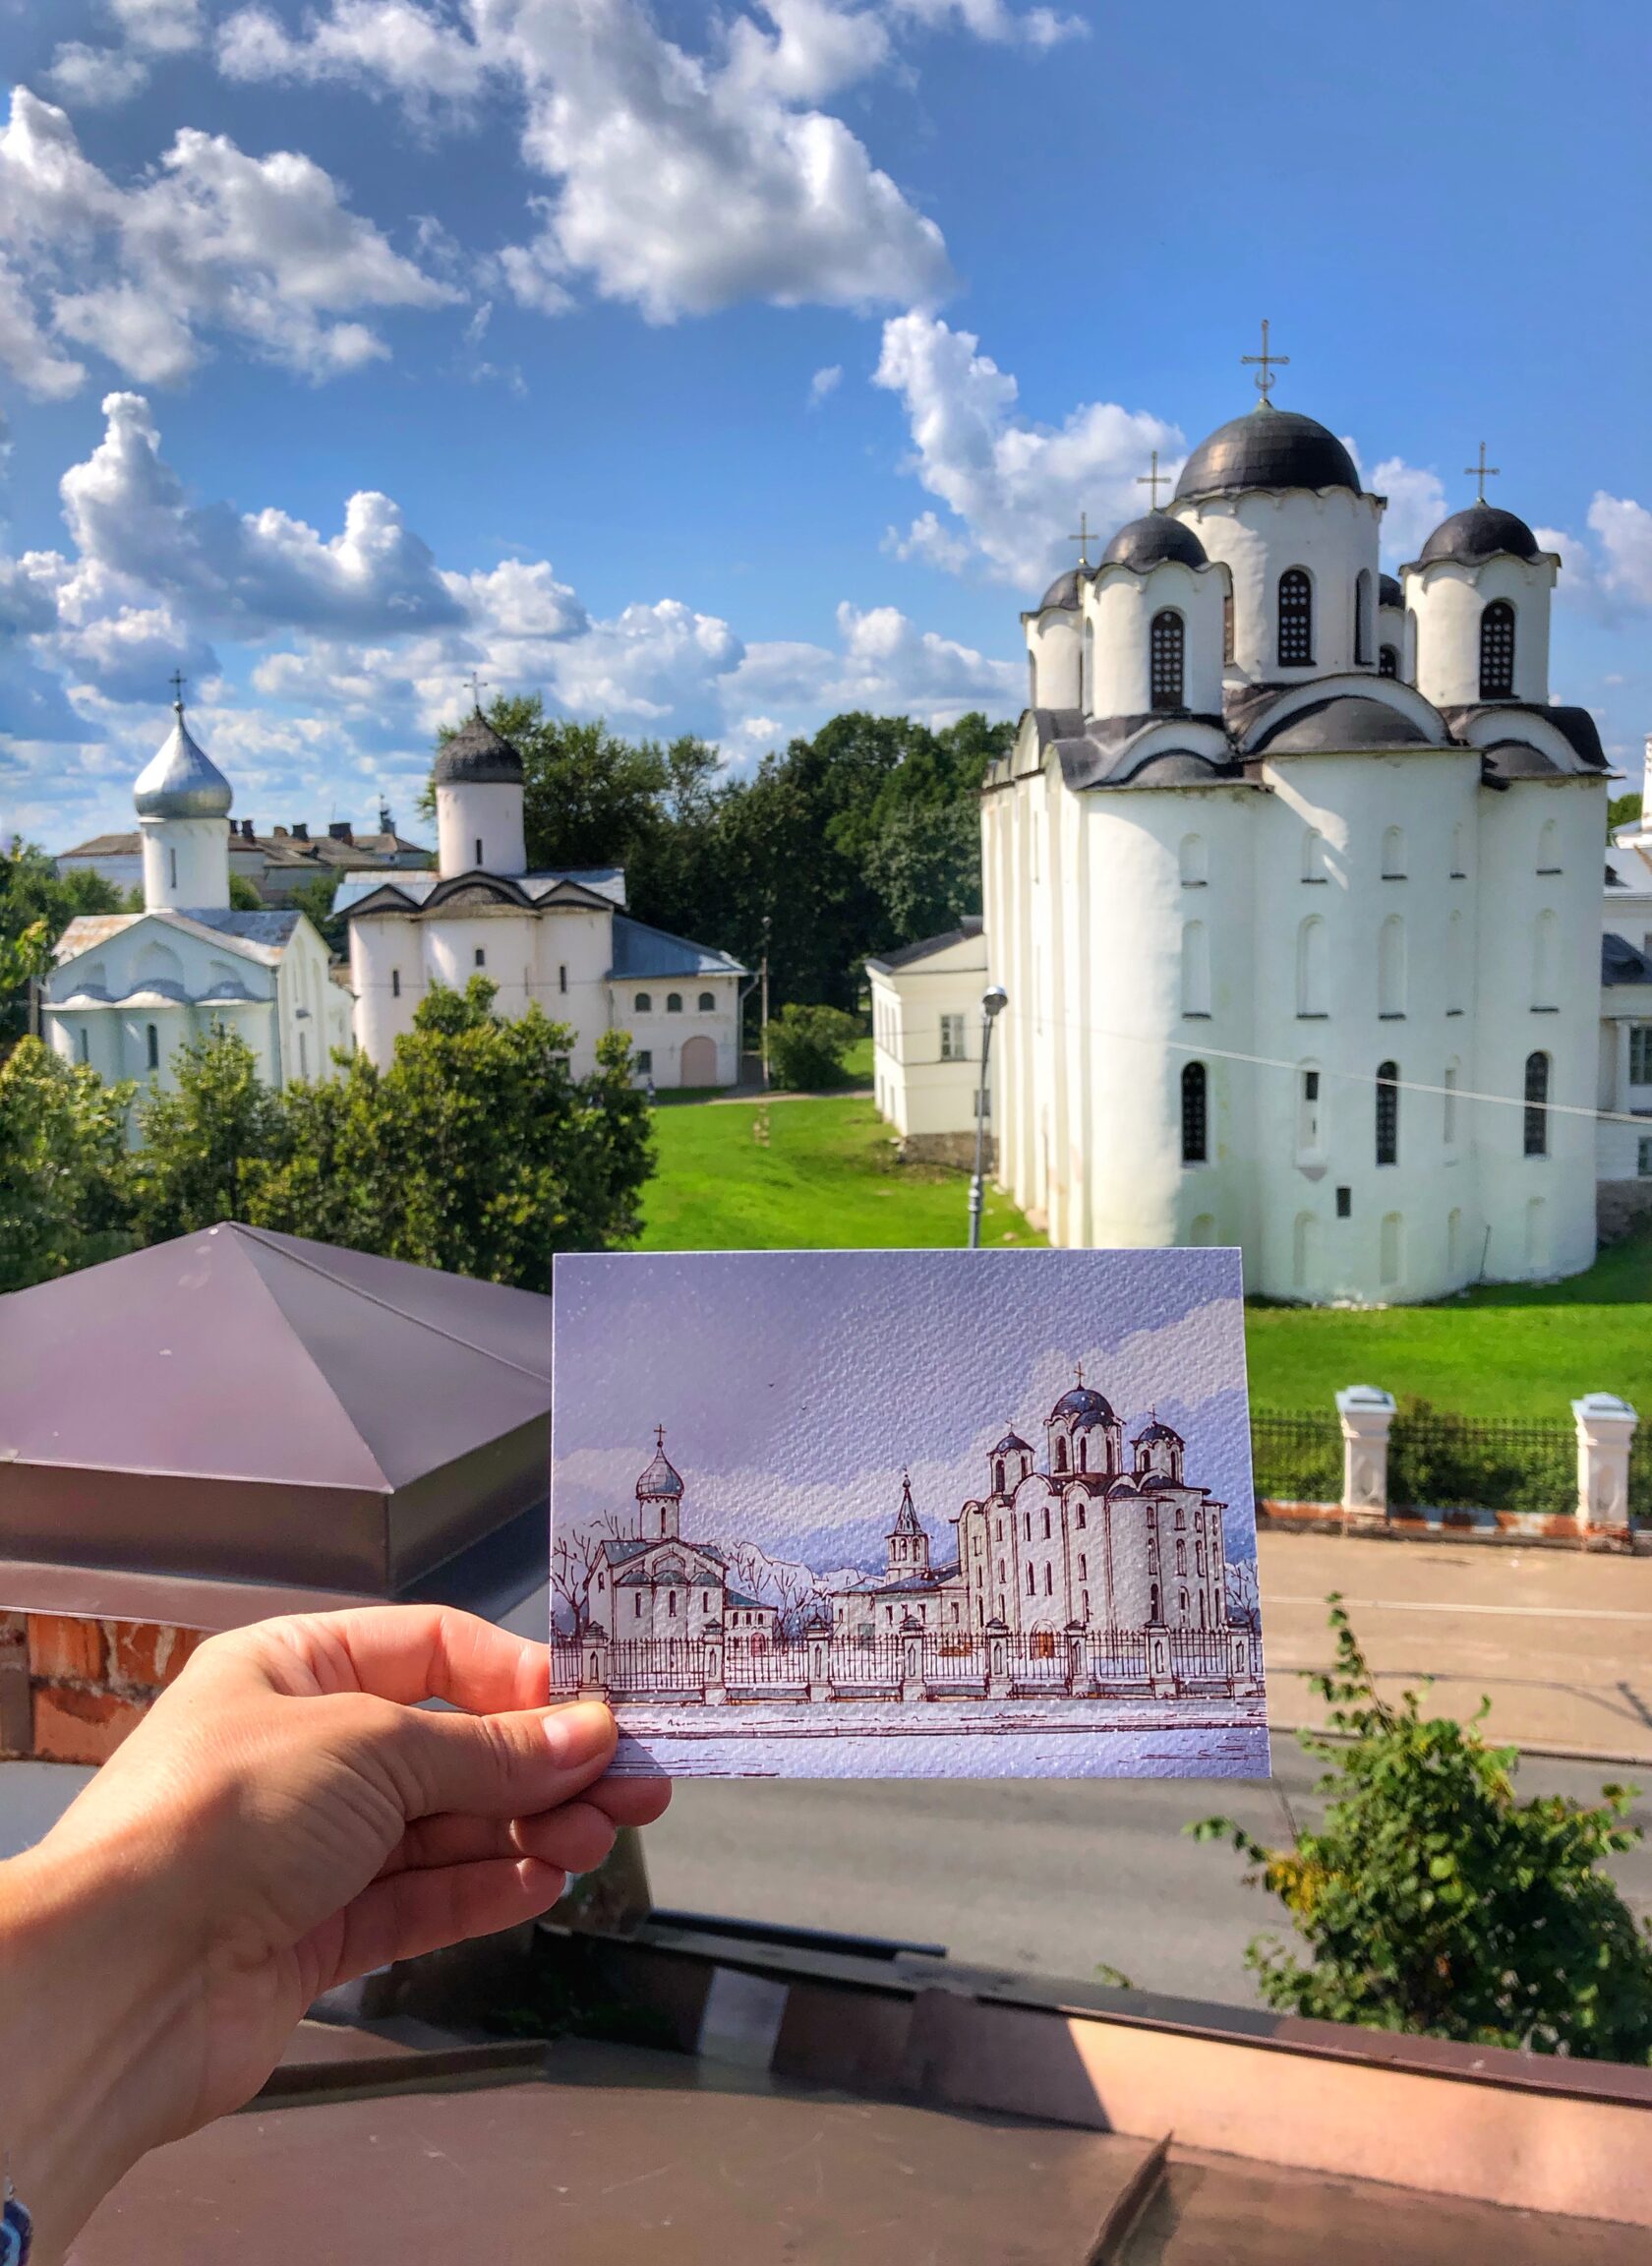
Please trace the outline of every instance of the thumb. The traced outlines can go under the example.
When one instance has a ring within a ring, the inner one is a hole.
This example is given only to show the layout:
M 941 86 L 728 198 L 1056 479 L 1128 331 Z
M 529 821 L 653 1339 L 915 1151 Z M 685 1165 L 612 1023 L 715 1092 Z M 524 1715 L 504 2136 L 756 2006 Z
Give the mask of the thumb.
M 603 1775 L 612 1761 L 618 1739 L 613 1715 L 603 1703 L 585 1700 L 559 1707 L 479 1715 L 409 1707 L 394 1707 L 374 1743 L 380 1759 L 393 1775 L 407 1819 L 450 1812 L 500 1818 L 529 1817 L 561 1806 Z

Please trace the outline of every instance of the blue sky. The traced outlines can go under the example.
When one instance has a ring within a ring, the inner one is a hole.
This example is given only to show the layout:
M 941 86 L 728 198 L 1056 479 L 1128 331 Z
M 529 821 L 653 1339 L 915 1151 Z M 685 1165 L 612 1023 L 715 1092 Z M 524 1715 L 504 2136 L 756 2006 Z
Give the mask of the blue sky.
M 952 1518 L 985 1487 L 988 1450 L 1012 1427 L 1044 1459 L 1043 1421 L 1081 1364 L 1133 1437 L 1152 1410 L 1185 1435 L 1188 1477 L 1226 1503 L 1229 1557 L 1255 1557 L 1238 1255 L 1232 1251 L 578 1255 L 557 1260 L 554 1313 L 554 1522 L 618 1512 L 634 1531 L 634 1485 L 663 1423 L 667 1451 L 685 1481 L 682 1532 L 723 1543 L 748 1540 L 820 1571 L 880 1564 L 907 1469 L 939 1566 L 953 1555 Z
M 1391 564 L 1473 491 L 1462 473 L 1483 435 L 1502 473 L 1492 490 L 1564 551 L 1553 686 L 1595 709 L 1612 751 L 1633 767 L 1652 712 L 1652 539 L 1644 9 L 1462 0 L 1452 7 L 1041 7 L 1015 0 L 753 0 L 722 10 L 619 0 L 0 0 L 0 60 L 17 89 L 0 146 L 0 400 L 10 439 L 0 497 L 0 820 L 57 846 L 130 819 L 129 780 L 162 735 L 170 670 L 190 674 L 198 727 L 257 820 L 370 818 L 382 787 L 405 818 L 438 721 L 457 715 L 468 671 L 633 732 L 703 731 L 738 765 L 840 707 L 1014 713 L 1026 678 L 1016 614 L 1063 560 L 1081 507 L 1103 528 L 1135 509 L 1149 447 L 1169 459 L 1254 397 L 1238 361 L 1266 313 L 1289 364 L 1275 395 L 1346 435 L 1390 504 Z

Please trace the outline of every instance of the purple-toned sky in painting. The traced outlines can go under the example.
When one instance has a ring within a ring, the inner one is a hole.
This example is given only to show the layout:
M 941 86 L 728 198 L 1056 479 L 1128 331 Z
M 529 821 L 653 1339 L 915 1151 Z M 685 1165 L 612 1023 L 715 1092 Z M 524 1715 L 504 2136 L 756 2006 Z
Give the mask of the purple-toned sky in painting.
M 1221 1249 L 1165 1251 L 939 1252 L 572 1255 L 556 1261 L 554 1324 L 554 1519 L 577 1523 L 606 1511 L 634 1520 L 634 1484 L 663 1423 L 670 1457 L 685 1480 L 682 1532 L 708 1540 L 747 1540 L 820 1570 L 879 1564 L 906 1467 L 939 1565 L 953 1555 L 948 1521 L 985 1486 L 987 1450 L 1011 1426 L 1044 1459 L 1043 1422 L 1080 1362 L 1133 1435 L 1152 1408 L 1187 1439 L 1187 1477 L 1225 1501 L 1229 1558 L 1255 1557 L 1238 1255 Z

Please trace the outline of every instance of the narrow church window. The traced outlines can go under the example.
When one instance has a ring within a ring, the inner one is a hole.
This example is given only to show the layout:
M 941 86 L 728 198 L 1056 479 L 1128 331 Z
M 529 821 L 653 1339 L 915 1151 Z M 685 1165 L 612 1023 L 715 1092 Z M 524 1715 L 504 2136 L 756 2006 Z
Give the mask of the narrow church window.
M 1030 1565 L 1027 1570 L 1027 1588 L 1029 1596 L 1034 1596 L 1036 1592 L 1034 1571 Z
M 168 851 L 170 885 L 175 891 L 178 886 L 178 869 L 177 851 L 175 847 L 169 847 Z
M 1318 915 L 1303 921 L 1299 928 L 1297 956 L 1297 1016 L 1304 1019 L 1324 1019 L 1328 1013 L 1328 944 L 1326 921 Z
M 1354 639 L 1354 660 L 1356 666 L 1369 666 L 1371 629 L 1370 617 L 1371 578 L 1369 570 L 1362 569 L 1356 577 L 1355 591 Z
M 1076 1523 L 1079 1530 L 1085 1530 L 1087 1522 L 1085 1507 L 1081 1504 L 1077 1511 Z
M 1298 1122 L 1298 1149 L 1304 1152 L 1316 1151 L 1320 1145 L 1320 1118 L 1321 1073 L 1316 1067 L 1302 1071 Z
M 1044 1595 L 1051 1595 L 1053 1591 L 1053 1577 L 1051 1565 L 1046 1564 L 1044 1570 Z
M 479 837 L 475 839 L 474 852 L 474 864 L 479 869 L 484 864 L 484 850 L 483 839 Z
M 1550 1058 L 1544 1051 L 1534 1051 L 1526 1058 L 1524 1078 L 1524 1154 L 1529 1157 L 1545 1157 L 1548 1153 L 1547 1105 L 1549 1097 Z
M 1235 656 L 1235 632 L 1234 600 L 1230 590 L 1223 595 L 1222 608 L 1223 664 L 1231 664 Z
M 1065 1472 L 1068 1467 L 1067 1453 L 1067 1443 L 1064 1437 L 1057 1436 L 1054 1445 L 1054 1464 L 1057 1471 Z M 1031 1539 L 1031 1522 L 1029 1514 L 1029 1527 L 1028 1538 Z
M 1382 924 L 1379 936 L 1378 971 L 1380 1019 L 1402 1019 L 1406 1009 L 1406 943 L 1403 918 L 1391 914 Z
M 1487 699 L 1511 697 L 1514 687 L 1515 619 L 1513 607 L 1506 601 L 1499 599 L 1488 604 L 1482 612 L 1480 626 L 1480 698 Z
M 1537 918 L 1533 934 L 1532 1006 L 1537 1011 L 1554 1011 L 1556 1006 L 1558 944 L 1558 920 L 1553 911 L 1545 909 Z
M 1397 826 L 1389 826 L 1385 832 L 1383 839 L 1382 862 L 1382 877 L 1386 879 L 1403 879 L 1407 873 L 1406 847 L 1403 829 Z
M 1319 830 L 1309 829 L 1304 833 L 1302 845 L 1301 879 L 1304 884 L 1324 885 L 1329 881 L 1325 869 L 1324 839 Z
M 995 1491 L 1001 1494 L 1005 1492 L 1005 1464 L 1001 1459 L 995 1463 Z
M 1207 846 L 1203 837 L 1197 834 L 1190 834 L 1182 838 L 1179 850 L 1180 884 L 1184 888 L 1206 887 L 1208 881 L 1209 864 Z
M 1181 1073 L 1181 1135 L 1182 1161 L 1184 1164 L 1201 1164 L 1208 1162 L 1208 1072 L 1204 1062 L 1188 1062 Z
M 1159 1584 L 1155 1581 L 1150 1584 L 1150 1621 L 1156 1625 L 1161 1621 Z
M 1182 934 L 1182 1012 L 1184 1017 L 1207 1019 L 1210 1012 L 1210 971 L 1208 929 L 1202 921 L 1184 923 Z
M 1399 1098 L 1399 1073 L 1395 1061 L 1387 1060 L 1379 1065 L 1376 1076 L 1375 1135 L 1376 1163 L 1379 1166 L 1396 1164 Z
M 474 964 L 478 969 L 486 966 L 486 953 L 484 947 L 478 946 L 474 950 Z
M 1351 1217 L 1351 1188 L 1347 1186 L 1338 1186 L 1335 1191 L 1335 1216 L 1339 1219 L 1347 1219 Z
M 159 1068 L 159 1051 L 158 1029 L 152 1022 L 146 1026 L 147 1038 L 147 1066 L 151 1072 Z
M 1552 819 L 1545 822 L 1540 832 L 1536 869 L 1539 874 L 1558 874 L 1563 870 L 1560 859 L 1560 835 L 1556 822 Z
M 1379 677 L 1396 681 L 1399 675 L 1397 649 L 1392 645 L 1385 642 L 1380 648 L 1379 657 Z
M 307 1080 L 309 1075 L 308 1044 L 308 1034 L 301 1031 L 299 1035 L 300 1060 L 300 1078 Z
M 1458 1066 L 1453 1063 L 1446 1066 L 1443 1077 L 1443 1138 L 1446 1146 L 1454 1147 L 1458 1137 L 1458 1111 L 1457 1104 L 1459 1074 Z
M 680 1013 L 682 1009 L 682 997 L 680 993 L 674 992 L 667 994 L 666 1005 L 667 1013 Z
M 399 997 L 401 992 L 401 985 L 399 969 L 392 969 L 390 981 L 391 991 L 392 997 Z
M 633 1618 L 640 1618 L 642 1609 L 642 1600 L 640 1590 L 633 1594 Z
M 560 964 L 559 969 L 559 992 L 565 994 L 568 988 L 567 980 L 567 969 L 565 964 Z
M 646 1014 L 652 1012 L 652 1001 L 651 994 L 645 991 L 640 991 L 634 995 L 634 1011 L 639 1014 Z
M 1050 1539 L 1052 1534 L 1051 1521 L 1051 1513 L 1047 1507 L 1043 1513 L 1043 1535 L 1045 1539 Z
M 1032 1517 L 1029 1510 L 1024 1516 L 1025 1539 L 1030 1542 L 1032 1538 Z M 1059 1468 L 1065 1468 L 1065 1440 L 1057 1440 Z
M 677 1617 L 678 1602 L 675 1590 L 668 1593 L 668 1617 Z
M 1150 631 L 1150 708 L 1155 711 L 1178 711 L 1184 706 L 1185 625 L 1180 612 L 1165 608 L 1153 616 Z
M 710 1013 L 715 1011 L 716 1003 L 715 995 L 708 991 L 703 991 L 699 994 L 697 1004 L 699 1013 Z
M 1281 666 L 1310 666 L 1313 661 L 1312 593 L 1310 578 L 1304 568 L 1292 567 L 1282 573 L 1279 580 L 1277 607 L 1278 661 Z
M 83 1027 L 78 1034 L 78 1058 L 84 1065 L 89 1061 L 89 1035 L 87 1029 Z

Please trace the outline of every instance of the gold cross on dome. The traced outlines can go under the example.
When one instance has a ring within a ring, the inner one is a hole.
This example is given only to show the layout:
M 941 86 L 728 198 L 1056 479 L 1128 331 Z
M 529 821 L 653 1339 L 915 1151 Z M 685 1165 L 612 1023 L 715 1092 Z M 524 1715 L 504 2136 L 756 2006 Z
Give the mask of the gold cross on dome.
M 1087 513 L 1081 509 L 1081 529 L 1076 535 L 1070 535 L 1066 540 L 1078 542 L 1080 549 L 1080 558 L 1078 564 L 1081 570 L 1087 569 L 1090 564 L 1088 558 L 1088 542 L 1093 538 L 1093 531 L 1089 530 Z
M 1157 510 L 1157 489 L 1159 485 L 1171 485 L 1170 476 L 1158 471 L 1158 453 L 1155 447 L 1150 453 L 1150 470 L 1149 475 L 1137 476 L 1136 484 L 1150 486 L 1151 509 Z
M 1268 402 L 1274 382 L 1272 370 L 1288 365 L 1290 357 L 1271 354 L 1269 347 L 1269 324 L 1268 319 L 1262 319 L 1262 351 L 1257 355 L 1241 355 L 1241 365 L 1260 365 L 1254 382 L 1265 403 Z
M 1466 474 L 1477 478 L 1477 501 L 1483 505 L 1486 501 L 1484 484 L 1486 477 L 1501 476 L 1500 468 L 1488 464 L 1486 460 L 1486 444 L 1482 440 L 1479 446 L 1477 464 L 1464 468 Z

